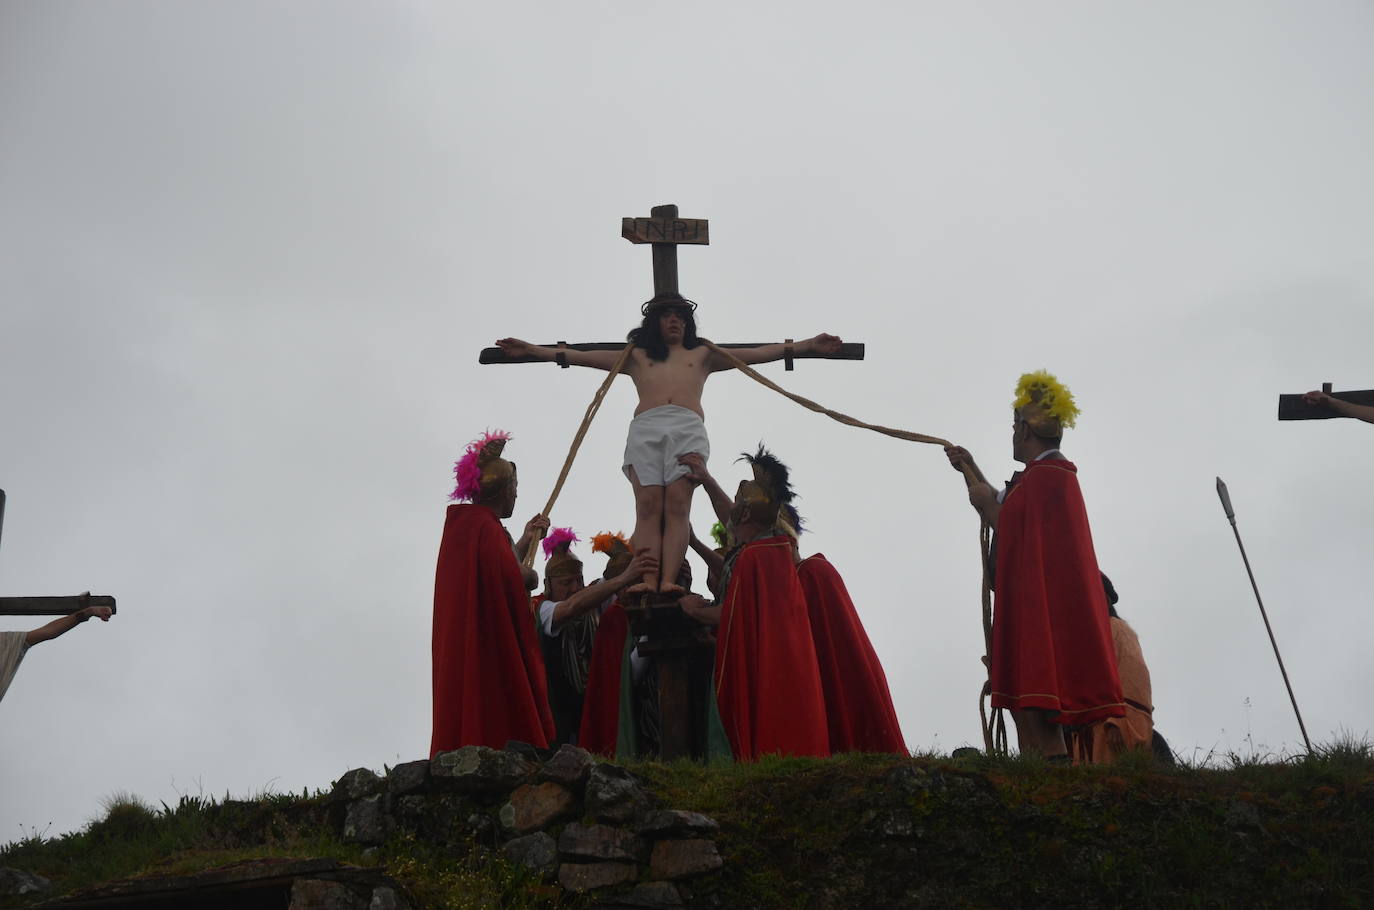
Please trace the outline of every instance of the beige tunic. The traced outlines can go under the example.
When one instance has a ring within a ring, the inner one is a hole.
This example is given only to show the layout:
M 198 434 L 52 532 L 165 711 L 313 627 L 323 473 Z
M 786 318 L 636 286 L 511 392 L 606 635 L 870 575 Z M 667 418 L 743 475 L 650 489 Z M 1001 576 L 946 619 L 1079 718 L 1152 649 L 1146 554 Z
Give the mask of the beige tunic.
M 2 699 L 15 674 L 20 663 L 27 649 L 26 639 L 28 633 L 23 631 L 0 632 L 0 699 Z
M 1123 619 L 1112 617 L 1110 625 L 1123 693 L 1127 706 L 1126 716 L 1106 720 L 1076 733 L 1070 751 L 1075 762 L 1109 762 L 1129 749 L 1150 749 L 1153 732 L 1151 681 L 1137 634 Z

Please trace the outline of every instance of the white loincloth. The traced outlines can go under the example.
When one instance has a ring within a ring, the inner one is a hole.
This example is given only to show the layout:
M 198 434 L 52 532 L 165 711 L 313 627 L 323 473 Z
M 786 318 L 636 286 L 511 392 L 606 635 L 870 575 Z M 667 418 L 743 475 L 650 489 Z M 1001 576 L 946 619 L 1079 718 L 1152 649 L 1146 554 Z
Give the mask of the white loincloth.
M 27 649 L 26 639 L 28 633 L 23 631 L 0 632 L 0 698 L 1 700 L 15 675 L 18 667 Z
M 688 468 L 677 461 L 679 455 L 699 453 L 704 459 L 709 458 L 709 443 L 702 418 L 695 411 L 675 405 L 664 405 L 647 410 L 635 416 L 630 424 L 623 462 L 623 468 L 628 478 L 632 466 L 640 484 L 644 486 L 665 486 L 688 474 Z

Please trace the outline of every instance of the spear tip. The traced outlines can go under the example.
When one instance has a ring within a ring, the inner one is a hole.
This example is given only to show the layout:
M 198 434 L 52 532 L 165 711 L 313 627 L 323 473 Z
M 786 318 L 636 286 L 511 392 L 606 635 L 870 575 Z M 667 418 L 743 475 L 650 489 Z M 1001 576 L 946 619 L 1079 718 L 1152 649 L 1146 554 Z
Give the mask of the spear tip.
M 1228 520 L 1234 522 L 1235 515 L 1229 495 L 1228 489 L 1224 481 L 1218 476 L 1216 479 L 1216 484 L 1217 492 Z

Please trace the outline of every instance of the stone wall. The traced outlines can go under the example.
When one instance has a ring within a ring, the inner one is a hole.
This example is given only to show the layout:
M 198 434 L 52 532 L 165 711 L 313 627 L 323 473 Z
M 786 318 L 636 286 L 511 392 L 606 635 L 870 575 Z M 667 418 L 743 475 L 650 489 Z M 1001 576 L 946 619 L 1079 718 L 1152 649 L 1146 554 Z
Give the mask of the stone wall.
M 501 750 L 473 745 L 391 768 L 384 778 L 367 769 L 350 770 L 335 783 L 327 800 L 329 819 L 345 840 L 371 847 L 381 845 L 394 834 L 408 832 L 431 842 L 446 843 L 474 839 L 499 849 L 511 861 L 572 892 L 591 893 L 602 907 L 674 908 L 692 905 L 692 882 L 723 867 L 714 839 L 719 824 L 705 815 L 666 808 L 625 769 L 596 759 L 584 749 L 565 745 L 545 761 L 529 746 L 513 743 Z

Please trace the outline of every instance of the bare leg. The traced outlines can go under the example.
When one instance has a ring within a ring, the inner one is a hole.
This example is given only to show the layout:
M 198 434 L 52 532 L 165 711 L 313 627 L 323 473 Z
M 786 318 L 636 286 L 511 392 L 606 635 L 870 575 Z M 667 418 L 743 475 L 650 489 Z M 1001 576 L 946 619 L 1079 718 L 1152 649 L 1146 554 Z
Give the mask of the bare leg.
M 636 523 L 632 538 L 632 547 L 636 552 L 647 547 L 651 555 L 658 556 L 661 550 L 664 501 L 664 486 L 645 486 L 640 484 L 635 470 L 632 466 L 629 470 L 629 478 L 634 491 L 636 514 Z M 625 594 L 635 594 L 657 591 L 659 576 L 655 573 L 645 573 L 642 582 L 626 588 Z
M 664 489 L 662 550 L 660 591 L 666 593 L 685 593 L 675 581 L 686 553 L 690 536 L 690 508 L 694 487 L 685 477 L 672 482 Z
M 1067 752 L 1062 727 L 1048 719 L 1048 712 L 1036 708 L 1010 711 L 1017 730 L 1020 752 L 1028 754 L 1037 754 L 1047 757 L 1066 756 Z

